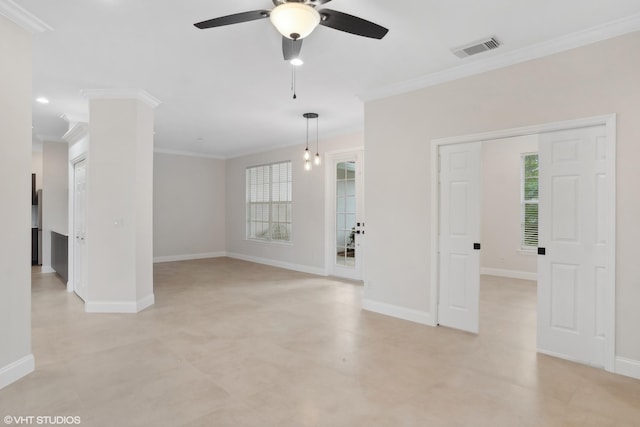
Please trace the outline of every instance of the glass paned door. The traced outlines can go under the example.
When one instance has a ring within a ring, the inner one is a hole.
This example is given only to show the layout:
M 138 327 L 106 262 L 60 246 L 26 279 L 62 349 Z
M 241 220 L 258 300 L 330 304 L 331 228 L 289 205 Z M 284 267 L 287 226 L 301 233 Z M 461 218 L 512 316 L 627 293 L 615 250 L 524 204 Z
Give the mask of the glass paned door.
M 335 261 L 337 265 L 354 268 L 356 257 L 356 192 L 356 165 L 355 161 L 346 161 L 336 163 L 336 259 Z
M 332 213 L 330 217 L 331 224 L 328 228 L 327 244 L 328 266 L 330 274 L 354 280 L 362 280 L 363 258 L 363 253 L 365 238 L 364 232 L 363 173 L 364 168 L 363 153 L 360 149 L 355 151 L 336 154 L 330 157 L 327 172 L 327 184 L 331 194 L 328 194 L 327 202 L 331 205 Z

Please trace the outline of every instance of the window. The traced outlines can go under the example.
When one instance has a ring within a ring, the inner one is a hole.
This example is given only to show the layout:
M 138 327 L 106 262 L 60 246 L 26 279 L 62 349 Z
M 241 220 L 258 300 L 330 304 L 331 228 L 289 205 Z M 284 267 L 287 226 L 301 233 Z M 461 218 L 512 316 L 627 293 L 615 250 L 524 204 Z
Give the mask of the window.
M 538 184 L 539 182 L 538 153 L 528 153 L 522 155 L 521 213 L 522 217 L 521 221 L 522 227 L 521 245 L 524 250 L 534 250 L 538 245 Z
M 292 225 L 292 170 L 291 161 L 247 168 L 246 175 L 247 195 L 246 193 L 247 225 L 246 234 L 248 239 L 281 242 L 290 242 Z

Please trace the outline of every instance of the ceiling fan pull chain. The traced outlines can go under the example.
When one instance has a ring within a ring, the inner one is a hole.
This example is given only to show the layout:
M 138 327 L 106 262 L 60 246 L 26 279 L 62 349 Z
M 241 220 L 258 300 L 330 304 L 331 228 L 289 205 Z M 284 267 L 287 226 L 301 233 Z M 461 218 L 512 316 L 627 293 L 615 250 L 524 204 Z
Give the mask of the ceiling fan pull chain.
M 295 83 L 296 77 L 296 71 L 295 69 L 296 67 L 292 65 L 291 68 L 292 72 L 291 77 L 291 89 L 293 93 L 293 99 L 297 99 Z

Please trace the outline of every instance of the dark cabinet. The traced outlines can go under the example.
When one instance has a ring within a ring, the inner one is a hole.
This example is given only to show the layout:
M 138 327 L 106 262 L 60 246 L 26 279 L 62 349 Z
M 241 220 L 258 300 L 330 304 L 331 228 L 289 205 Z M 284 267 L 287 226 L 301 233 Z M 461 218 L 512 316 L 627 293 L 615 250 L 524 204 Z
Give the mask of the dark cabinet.
M 32 228 L 32 237 L 31 235 L 32 241 L 32 246 L 31 244 L 32 252 L 32 265 L 38 265 L 38 229 L 36 228 Z
M 32 205 L 37 205 L 38 203 L 36 187 L 36 174 L 32 173 Z

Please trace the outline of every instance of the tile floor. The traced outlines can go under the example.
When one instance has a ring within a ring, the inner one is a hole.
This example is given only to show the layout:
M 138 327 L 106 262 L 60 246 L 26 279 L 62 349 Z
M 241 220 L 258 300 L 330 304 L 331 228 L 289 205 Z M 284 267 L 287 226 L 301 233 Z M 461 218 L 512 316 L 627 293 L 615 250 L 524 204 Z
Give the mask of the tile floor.
M 0 416 L 80 416 L 82 426 L 278 426 L 599 426 L 640 426 L 640 381 L 535 353 L 535 283 L 484 276 L 481 293 L 481 333 L 477 336 L 445 328 L 432 328 L 360 310 L 362 287 L 354 283 L 293 272 L 231 259 L 217 259 L 155 264 L 155 305 L 136 315 L 85 314 L 80 299 L 67 292 L 54 274 L 33 274 L 33 350 L 36 360 L 36 372 L 0 391 Z

